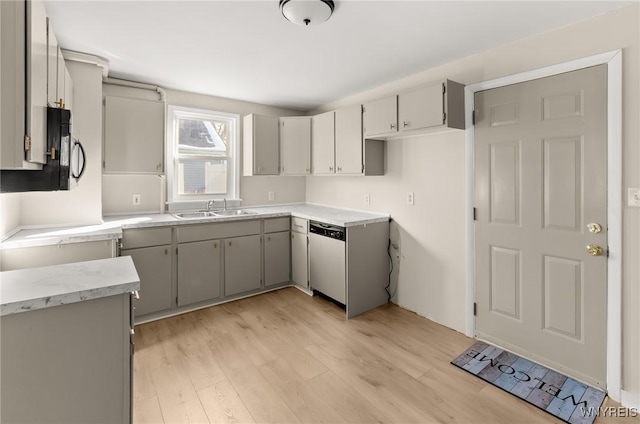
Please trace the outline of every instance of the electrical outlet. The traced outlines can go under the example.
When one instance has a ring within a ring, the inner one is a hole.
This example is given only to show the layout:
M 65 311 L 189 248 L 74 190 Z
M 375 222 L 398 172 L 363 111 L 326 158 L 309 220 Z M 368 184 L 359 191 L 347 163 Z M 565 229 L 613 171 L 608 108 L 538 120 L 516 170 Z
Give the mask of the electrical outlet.
M 273 191 L 269 191 L 268 194 L 268 200 L 270 201 L 274 201 L 275 199 L 275 193 Z
M 135 206 L 137 206 L 141 204 L 141 195 L 139 194 L 133 194 L 132 199 L 132 204 Z
M 407 204 L 412 205 L 414 205 L 414 192 L 408 192 L 406 196 L 406 200 Z
M 639 207 L 640 207 L 640 188 L 628 188 L 628 206 Z
M 367 193 L 365 194 L 364 195 L 364 204 L 366 205 L 370 205 L 370 195 L 371 194 Z

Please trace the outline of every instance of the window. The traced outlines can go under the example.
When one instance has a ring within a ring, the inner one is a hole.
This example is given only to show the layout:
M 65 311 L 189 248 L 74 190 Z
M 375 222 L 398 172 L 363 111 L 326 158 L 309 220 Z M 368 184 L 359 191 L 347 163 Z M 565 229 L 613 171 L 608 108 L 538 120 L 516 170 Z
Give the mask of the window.
M 167 169 L 169 202 L 177 202 L 195 200 L 223 199 L 221 198 L 235 199 L 239 197 L 238 188 L 238 152 L 239 116 L 234 114 L 170 106 L 169 111 L 169 126 L 167 140 Z

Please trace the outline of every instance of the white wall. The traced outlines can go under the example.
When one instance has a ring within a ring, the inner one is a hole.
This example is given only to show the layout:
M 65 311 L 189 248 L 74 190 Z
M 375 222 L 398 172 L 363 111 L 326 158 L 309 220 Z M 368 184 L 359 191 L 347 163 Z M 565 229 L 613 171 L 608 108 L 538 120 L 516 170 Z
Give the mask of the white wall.
M 160 212 L 164 210 L 158 201 L 164 192 L 164 182 L 155 176 L 142 175 L 104 174 L 103 179 L 103 211 L 104 215 L 111 214 L 145 212 Z M 262 205 L 272 203 L 292 203 L 305 201 L 305 177 L 241 177 L 240 186 L 240 193 L 243 205 Z M 238 114 L 242 116 L 253 113 L 277 116 L 291 116 L 301 113 L 296 111 L 247 102 L 174 90 L 166 90 L 167 104 L 195 108 Z M 136 97 L 158 100 L 158 96 L 154 91 L 134 89 L 104 84 L 104 95 L 110 95 Z M 133 206 L 131 200 L 134 193 L 140 193 L 143 203 L 139 206 Z M 273 191 L 276 197 L 272 202 L 268 200 L 268 191 Z M 242 138 L 242 124 L 239 131 Z
M 92 224 L 101 222 L 102 217 L 101 206 L 101 184 L 102 138 L 101 134 L 102 120 L 101 100 L 102 98 L 101 69 L 93 65 L 67 61 L 67 65 L 74 84 L 74 93 L 72 117 L 72 132 L 83 144 L 87 157 L 86 169 L 78 187 L 70 191 L 50 192 L 32 192 L 1 195 L 0 212 L 2 216 L 0 234 L 4 234 L 20 226 L 39 226 L 69 224 Z
M 101 80 L 102 76 L 101 69 L 94 65 L 69 61 L 67 66 L 74 83 L 74 96 L 72 116 L 72 134 L 81 141 L 84 147 L 86 155 L 86 168 L 77 188 L 68 191 L 52 192 L 37 192 L 23 193 L 21 200 L 21 225 L 91 224 L 101 222 L 102 217 L 101 208 L 101 192 L 100 188 L 102 153 L 102 138 L 101 134 L 102 120 L 101 100 L 102 96 Z
M 367 209 L 362 200 L 364 193 L 371 193 L 371 210 L 392 213 L 392 237 L 399 241 L 402 256 L 399 264 L 398 287 L 394 300 L 407 308 L 460 331 L 464 331 L 465 315 L 464 164 L 463 132 L 458 132 L 387 141 L 387 174 L 383 177 L 348 178 L 344 177 L 307 177 L 307 201 L 354 208 Z M 636 4 L 583 22 L 509 44 L 392 82 L 324 106 L 313 113 L 339 108 L 394 94 L 415 86 L 448 78 L 467 85 L 616 49 L 623 49 L 623 188 L 632 187 L 640 187 L 640 91 L 640 58 L 640 6 Z M 640 210 L 625 205 L 623 213 L 623 389 L 640 394 L 640 310 L 637 306 L 640 298 Z M 415 190 L 416 205 L 406 206 L 405 194 Z
M 0 194 L 0 240 L 6 235 L 12 231 L 20 225 L 20 193 L 6 193 L 4 194 Z

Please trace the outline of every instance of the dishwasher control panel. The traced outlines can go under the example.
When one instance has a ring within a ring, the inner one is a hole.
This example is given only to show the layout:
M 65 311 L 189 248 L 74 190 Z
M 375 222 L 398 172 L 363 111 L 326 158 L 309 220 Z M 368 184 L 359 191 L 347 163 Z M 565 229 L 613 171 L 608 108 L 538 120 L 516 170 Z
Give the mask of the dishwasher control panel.
M 342 241 L 346 241 L 346 230 L 344 227 L 333 225 L 323 223 L 314 221 L 309 221 L 309 232 L 312 233 Z

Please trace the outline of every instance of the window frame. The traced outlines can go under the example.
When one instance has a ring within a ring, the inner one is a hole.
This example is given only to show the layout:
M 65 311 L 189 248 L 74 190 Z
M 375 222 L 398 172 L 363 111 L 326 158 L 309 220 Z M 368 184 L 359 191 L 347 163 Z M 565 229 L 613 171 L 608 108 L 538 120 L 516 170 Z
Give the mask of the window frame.
M 166 189 L 167 193 L 167 202 L 171 210 L 171 204 L 206 201 L 211 200 L 236 200 L 240 199 L 240 114 L 173 105 L 169 105 L 167 112 L 167 127 L 165 151 L 165 156 L 167 183 Z M 205 159 L 210 158 L 214 159 L 227 158 L 227 192 L 223 194 L 179 194 L 177 172 L 177 165 L 180 158 L 188 157 Z M 179 142 L 177 137 L 178 123 L 180 118 L 210 120 L 222 120 L 229 121 L 229 135 L 226 156 L 217 156 L 205 154 L 195 154 L 191 155 L 179 152 Z

